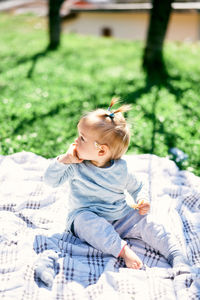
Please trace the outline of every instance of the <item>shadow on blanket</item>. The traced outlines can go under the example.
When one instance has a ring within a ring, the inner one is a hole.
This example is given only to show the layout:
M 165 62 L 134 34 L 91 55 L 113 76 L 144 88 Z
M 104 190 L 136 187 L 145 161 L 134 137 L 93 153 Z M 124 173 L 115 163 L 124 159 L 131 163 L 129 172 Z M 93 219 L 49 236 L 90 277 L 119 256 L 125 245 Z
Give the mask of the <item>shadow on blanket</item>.
M 70 233 L 64 233 L 62 234 L 58 233 L 49 237 L 42 235 L 36 236 L 34 243 L 34 250 L 39 254 L 39 262 L 42 260 L 41 273 L 44 271 L 44 267 L 45 263 L 43 257 L 51 257 L 56 253 L 58 254 L 58 258 L 57 263 L 54 267 L 56 273 L 54 275 L 59 274 L 59 280 L 63 280 L 63 282 L 75 281 L 79 283 L 84 286 L 87 286 L 96 283 L 100 276 L 103 272 L 105 270 L 106 266 L 110 260 L 115 261 L 115 258 L 111 259 L 111 256 L 108 256 L 84 243 L 79 239 L 75 237 Z M 36 277 L 36 282 L 37 280 L 40 284 L 40 280 L 38 281 Z M 113 271 L 114 269 L 114 263 L 113 265 Z M 52 260 L 50 258 L 48 261 Z
M 127 268 L 122 258 L 117 259 L 110 255 L 107 255 L 99 251 L 68 232 L 64 232 L 63 234 L 58 233 L 51 236 L 41 235 L 36 235 L 34 242 L 34 249 L 38 255 L 38 259 L 36 263 L 37 272 L 41 276 L 38 278 L 37 273 L 35 278 L 39 286 L 43 285 L 40 278 L 45 277 L 46 267 L 51 274 L 53 269 L 54 271 L 53 278 L 60 273 L 59 277 L 65 282 L 76 281 L 85 287 L 96 283 L 103 272 L 110 271 L 118 272 L 121 267 Z M 168 268 L 170 267 L 165 258 L 157 251 L 142 241 L 135 239 L 127 240 L 127 242 L 134 250 L 142 260 L 145 266 L 151 267 L 160 266 L 158 267 Z M 54 264 L 51 264 L 52 260 Z
M 162 214 L 163 218 L 167 218 L 169 225 L 175 234 L 180 245 L 185 247 L 189 263 L 193 266 L 190 273 L 185 273 L 178 270 L 171 269 L 164 258 L 157 252 L 146 244 L 138 240 L 128 240 L 134 250 L 148 267 L 143 270 L 131 270 L 124 267 L 123 259 L 118 260 L 108 255 L 104 255 L 99 251 L 82 242 L 69 233 L 65 232 L 65 226 L 67 207 L 67 184 L 60 188 L 51 189 L 43 183 L 43 173 L 49 163 L 47 159 L 28 152 L 23 152 L 8 156 L 0 156 L 0 263 L 0 296 L 5 299 L 65 299 L 69 300 L 80 299 L 123 299 L 200 299 L 200 276 L 199 272 L 200 262 L 200 178 L 195 176 L 191 172 L 180 171 L 172 161 L 152 155 L 145 155 L 129 156 L 129 162 L 137 173 L 147 178 L 149 182 L 149 193 L 152 204 L 152 209 L 155 214 Z M 45 288 L 34 275 L 36 261 L 44 252 L 53 250 L 57 252 L 58 258 L 57 263 L 54 267 L 55 271 L 55 279 L 51 289 Z

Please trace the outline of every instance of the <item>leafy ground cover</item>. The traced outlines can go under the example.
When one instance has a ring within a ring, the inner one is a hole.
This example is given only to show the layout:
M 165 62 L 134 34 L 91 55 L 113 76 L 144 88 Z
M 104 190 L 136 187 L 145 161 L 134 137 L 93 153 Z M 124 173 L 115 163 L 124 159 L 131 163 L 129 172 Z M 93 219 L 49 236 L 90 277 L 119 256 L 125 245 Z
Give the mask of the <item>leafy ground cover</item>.
M 64 152 L 77 134 L 76 126 L 81 114 L 98 107 L 107 107 L 113 96 L 121 97 L 122 103 L 132 103 L 132 109 L 127 115 L 127 119 L 131 127 L 132 137 L 128 153 L 153 153 L 160 156 L 168 156 L 168 150 L 172 147 L 177 147 L 187 153 L 189 158 L 183 166 L 196 174 L 200 175 L 200 65 L 200 44 L 166 43 L 165 54 L 169 76 L 166 80 L 159 83 L 152 83 L 151 78 L 147 78 L 141 67 L 143 43 L 102 38 L 78 36 L 74 34 L 62 34 L 62 45 L 57 51 L 51 52 L 45 50 L 48 42 L 46 24 L 43 19 L 32 16 L 14 16 L 2 14 L 0 20 L 0 123 L 0 153 L 6 155 L 25 150 L 50 158 Z

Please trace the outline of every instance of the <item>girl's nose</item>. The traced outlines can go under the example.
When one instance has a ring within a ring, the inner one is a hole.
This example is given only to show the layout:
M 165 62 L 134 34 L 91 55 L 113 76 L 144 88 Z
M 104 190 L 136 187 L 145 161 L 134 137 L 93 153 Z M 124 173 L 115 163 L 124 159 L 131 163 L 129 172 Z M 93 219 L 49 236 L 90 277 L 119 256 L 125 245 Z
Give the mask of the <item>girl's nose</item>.
M 78 143 L 78 136 L 75 140 L 75 143 Z

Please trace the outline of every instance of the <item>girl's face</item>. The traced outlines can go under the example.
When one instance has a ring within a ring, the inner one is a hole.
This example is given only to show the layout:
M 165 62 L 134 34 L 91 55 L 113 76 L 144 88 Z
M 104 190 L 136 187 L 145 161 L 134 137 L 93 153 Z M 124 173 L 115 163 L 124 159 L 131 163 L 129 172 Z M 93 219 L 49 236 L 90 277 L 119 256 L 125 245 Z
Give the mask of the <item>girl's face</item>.
M 95 161 L 99 159 L 99 154 L 98 156 L 99 150 L 99 148 L 97 144 L 96 145 L 95 135 L 94 131 L 90 128 L 83 123 L 85 122 L 82 122 L 78 124 L 78 131 L 79 135 L 77 139 L 76 138 L 75 143 L 77 146 L 77 152 L 79 159 L 88 160 L 93 160 Z

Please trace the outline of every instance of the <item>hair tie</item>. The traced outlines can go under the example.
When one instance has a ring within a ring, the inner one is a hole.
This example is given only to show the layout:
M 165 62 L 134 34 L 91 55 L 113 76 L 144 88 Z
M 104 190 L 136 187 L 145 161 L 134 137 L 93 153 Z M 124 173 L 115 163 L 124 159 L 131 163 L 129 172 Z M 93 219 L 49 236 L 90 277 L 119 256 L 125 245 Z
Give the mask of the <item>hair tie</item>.
M 114 112 L 111 112 L 111 106 L 109 106 L 107 110 L 108 110 L 109 114 L 108 116 L 112 119 L 114 118 Z
M 114 117 L 114 112 L 113 112 L 109 114 L 109 116 L 112 120 Z

